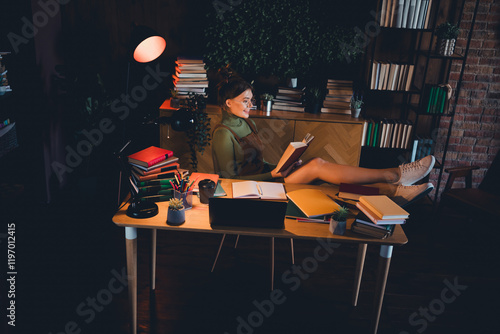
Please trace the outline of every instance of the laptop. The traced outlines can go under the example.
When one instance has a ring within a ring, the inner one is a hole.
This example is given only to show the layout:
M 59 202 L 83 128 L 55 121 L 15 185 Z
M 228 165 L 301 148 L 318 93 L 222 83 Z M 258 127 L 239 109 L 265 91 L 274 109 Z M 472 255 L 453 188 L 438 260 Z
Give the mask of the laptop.
M 224 197 L 222 198 L 213 197 L 209 199 L 209 219 L 211 226 L 251 227 L 265 228 L 284 229 L 284 222 L 287 206 L 287 201 L 280 201 L 253 199 L 237 199 Z

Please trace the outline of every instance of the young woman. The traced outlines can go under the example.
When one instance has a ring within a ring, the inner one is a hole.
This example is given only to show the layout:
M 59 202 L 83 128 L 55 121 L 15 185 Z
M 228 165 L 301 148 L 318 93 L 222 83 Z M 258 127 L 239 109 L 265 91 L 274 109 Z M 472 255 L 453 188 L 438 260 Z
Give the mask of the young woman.
M 264 161 L 262 153 L 266 148 L 258 136 L 255 124 L 249 117 L 250 108 L 254 105 L 252 86 L 242 79 L 237 77 L 233 77 L 225 80 L 219 85 L 218 102 L 222 110 L 222 121 L 214 130 L 212 142 L 213 148 L 213 160 L 216 173 L 225 178 L 247 179 L 267 181 L 283 178 L 285 183 L 309 183 L 320 181 L 336 184 L 344 183 L 367 184 L 378 187 L 381 193 L 390 196 L 400 205 L 404 205 L 423 196 L 431 191 L 434 187 L 431 183 L 416 185 L 411 184 L 423 179 L 432 169 L 436 159 L 432 156 L 428 156 L 415 162 L 388 169 L 371 169 L 337 164 L 326 161 L 320 158 L 315 158 L 304 164 L 299 161 L 283 172 L 279 173 L 274 165 Z

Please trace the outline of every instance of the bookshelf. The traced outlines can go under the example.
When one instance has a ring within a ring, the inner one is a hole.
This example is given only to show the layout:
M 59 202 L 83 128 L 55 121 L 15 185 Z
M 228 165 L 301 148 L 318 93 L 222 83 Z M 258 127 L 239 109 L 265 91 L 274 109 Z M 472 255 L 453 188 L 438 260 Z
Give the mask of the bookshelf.
M 381 168 L 389 167 L 411 161 L 419 147 L 414 145 L 417 139 L 431 140 L 429 153 L 434 153 L 435 143 L 444 141 L 443 154 L 436 164 L 439 174 L 434 201 L 437 199 L 456 107 L 460 93 L 464 71 L 477 12 L 480 0 L 475 0 L 471 23 L 462 24 L 462 16 L 467 0 L 450 1 L 432 0 L 428 1 L 396 0 L 380 0 L 376 2 L 377 8 L 379 28 L 378 33 L 373 35 L 366 49 L 361 81 L 366 90 L 365 107 L 365 118 L 378 120 L 387 119 L 408 121 L 412 123 L 411 144 L 406 148 L 363 147 L 361 156 L 360 165 L 364 167 Z M 455 53 L 450 56 L 443 56 L 436 52 L 437 37 L 435 35 L 436 27 L 447 21 L 457 24 L 461 31 L 461 36 L 465 36 L 465 45 L 455 49 Z M 420 18 L 410 27 L 409 23 L 404 24 L 398 15 L 405 12 L 407 4 L 419 4 L 429 12 L 421 15 L 427 15 L 427 19 Z M 460 74 L 451 94 L 451 98 L 447 98 L 445 85 L 448 84 L 452 69 Z M 430 108 L 432 93 L 444 101 L 435 109 Z M 438 130 L 443 116 L 449 119 L 445 135 Z M 412 76 L 408 75 L 408 71 L 401 71 L 401 68 L 413 68 Z M 398 11 L 399 3 L 403 5 L 404 10 Z M 384 157 L 384 163 L 374 157 Z M 397 84 L 407 80 L 407 85 Z M 379 76 L 383 70 L 386 76 Z M 386 75 L 391 71 L 391 75 Z

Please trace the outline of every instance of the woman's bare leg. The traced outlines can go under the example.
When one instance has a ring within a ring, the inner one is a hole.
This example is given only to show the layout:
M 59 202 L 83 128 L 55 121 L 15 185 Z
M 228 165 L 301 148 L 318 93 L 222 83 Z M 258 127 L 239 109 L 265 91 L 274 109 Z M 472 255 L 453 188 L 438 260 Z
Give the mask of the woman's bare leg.
M 399 168 L 379 169 L 371 169 L 337 164 L 328 162 L 320 158 L 315 158 L 297 169 L 285 178 L 285 183 L 310 183 L 317 180 L 321 180 L 325 182 L 336 184 L 345 183 L 361 184 L 384 183 L 390 183 L 397 182 L 400 178 Z

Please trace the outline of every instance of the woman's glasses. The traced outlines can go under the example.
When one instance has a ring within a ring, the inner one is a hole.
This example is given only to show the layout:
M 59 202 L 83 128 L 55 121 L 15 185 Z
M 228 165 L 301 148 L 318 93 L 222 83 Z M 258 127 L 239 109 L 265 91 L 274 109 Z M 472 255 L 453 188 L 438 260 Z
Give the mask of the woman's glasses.
M 251 106 L 255 106 L 256 104 L 256 100 L 254 99 L 249 100 L 237 101 L 239 102 L 246 106 L 247 107 Z

